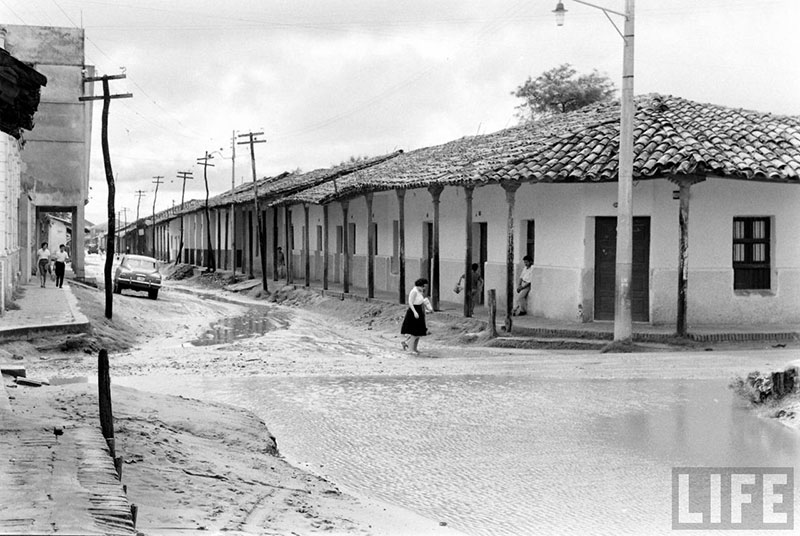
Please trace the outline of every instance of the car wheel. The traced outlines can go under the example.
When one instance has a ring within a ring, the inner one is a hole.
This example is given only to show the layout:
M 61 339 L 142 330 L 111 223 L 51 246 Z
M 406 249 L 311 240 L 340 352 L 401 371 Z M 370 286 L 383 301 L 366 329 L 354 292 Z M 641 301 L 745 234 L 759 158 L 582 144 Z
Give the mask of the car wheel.
M 149 298 L 153 300 L 156 300 L 158 296 L 158 289 L 152 289 L 154 290 L 149 290 L 148 293 Z
M 121 289 L 118 283 L 114 283 L 113 288 L 113 292 L 117 294 L 121 294 Z

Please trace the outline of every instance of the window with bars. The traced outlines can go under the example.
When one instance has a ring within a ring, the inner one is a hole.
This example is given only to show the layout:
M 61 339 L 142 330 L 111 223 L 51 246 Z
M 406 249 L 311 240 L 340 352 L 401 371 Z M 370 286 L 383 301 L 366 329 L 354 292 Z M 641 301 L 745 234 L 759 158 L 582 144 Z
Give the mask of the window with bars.
M 734 290 L 757 290 L 770 289 L 771 285 L 770 276 L 771 271 L 770 260 L 770 219 L 763 217 L 738 217 L 733 219 L 733 240 L 732 261 L 734 273 Z

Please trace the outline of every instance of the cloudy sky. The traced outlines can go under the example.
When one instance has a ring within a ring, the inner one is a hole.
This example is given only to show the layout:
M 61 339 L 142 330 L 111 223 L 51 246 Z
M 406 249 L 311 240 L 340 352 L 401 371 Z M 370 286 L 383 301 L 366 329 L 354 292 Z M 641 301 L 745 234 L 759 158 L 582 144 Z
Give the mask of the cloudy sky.
M 568 0 L 565 26 L 557 28 L 552 14 L 557 0 L 166 0 L 0 0 L 0 23 L 84 27 L 86 36 L 86 60 L 101 74 L 117 74 L 124 67 L 128 79 L 112 83 L 113 93 L 132 92 L 135 98 L 112 101 L 109 138 L 117 187 L 116 206 L 128 208 L 128 222 L 136 215 L 136 189 L 148 192 L 141 202 L 141 217 L 153 211 L 153 176 L 165 176 L 156 200 L 157 211 L 180 202 L 179 170 L 192 170 L 196 180 L 187 183 L 187 199 L 204 197 L 203 174 L 195 160 L 207 151 L 221 150 L 208 174 L 212 196 L 231 187 L 231 132 L 263 131 L 266 143 L 256 145 L 257 176 L 332 166 L 353 156 L 375 156 L 398 149 L 408 150 L 441 143 L 466 135 L 496 131 L 516 123 L 514 90 L 528 78 L 567 62 L 584 74 L 596 69 L 621 86 L 622 40 L 602 12 Z M 636 5 L 635 92 L 672 94 L 694 100 L 781 114 L 800 115 L 800 3 L 796 0 L 639 0 Z M 100 105 L 96 103 L 90 200 L 85 216 L 94 223 L 104 220 L 107 194 L 100 144 Z M 235 183 L 253 179 L 245 146 L 237 146 Z M 613 10 L 624 11 L 623 0 L 595 0 Z

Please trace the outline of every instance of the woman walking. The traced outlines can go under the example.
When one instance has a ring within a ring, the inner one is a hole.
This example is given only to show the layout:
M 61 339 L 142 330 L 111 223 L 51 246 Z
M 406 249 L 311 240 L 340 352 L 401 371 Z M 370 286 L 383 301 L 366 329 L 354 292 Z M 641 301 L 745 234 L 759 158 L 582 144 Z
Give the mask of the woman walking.
M 414 287 L 409 293 L 407 302 L 408 306 L 401 329 L 401 334 L 409 336 L 402 343 L 403 350 L 408 350 L 410 340 L 411 353 L 419 356 L 418 347 L 419 337 L 427 335 L 427 328 L 425 320 L 425 291 L 428 284 L 428 280 L 424 278 L 415 280 Z
M 55 282 L 57 288 L 62 288 L 65 272 L 66 263 L 69 258 L 69 255 L 63 244 L 59 246 L 59 251 L 56 252 L 55 257 L 55 274 L 56 278 Z
M 41 287 L 45 289 L 49 265 L 50 263 L 50 253 L 47 242 L 42 242 L 41 247 L 37 252 L 37 261 Z

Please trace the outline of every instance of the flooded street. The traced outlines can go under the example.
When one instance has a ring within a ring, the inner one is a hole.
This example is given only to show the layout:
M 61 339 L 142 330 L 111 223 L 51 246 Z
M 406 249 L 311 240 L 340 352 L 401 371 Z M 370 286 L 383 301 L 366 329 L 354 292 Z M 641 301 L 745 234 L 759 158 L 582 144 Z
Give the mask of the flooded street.
M 252 377 L 236 379 L 182 377 L 180 384 L 165 377 L 131 377 L 114 381 L 124 385 L 229 403 L 251 409 L 267 422 L 283 454 L 291 462 L 334 481 L 344 489 L 381 498 L 473 535 L 502 535 L 548 533 L 591 534 L 665 534 L 671 532 L 671 469 L 675 466 L 795 466 L 800 458 L 800 436 L 780 425 L 755 418 L 735 400 L 723 380 L 550 380 L 532 377 L 522 365 L 515 375 L 316 377 Z

